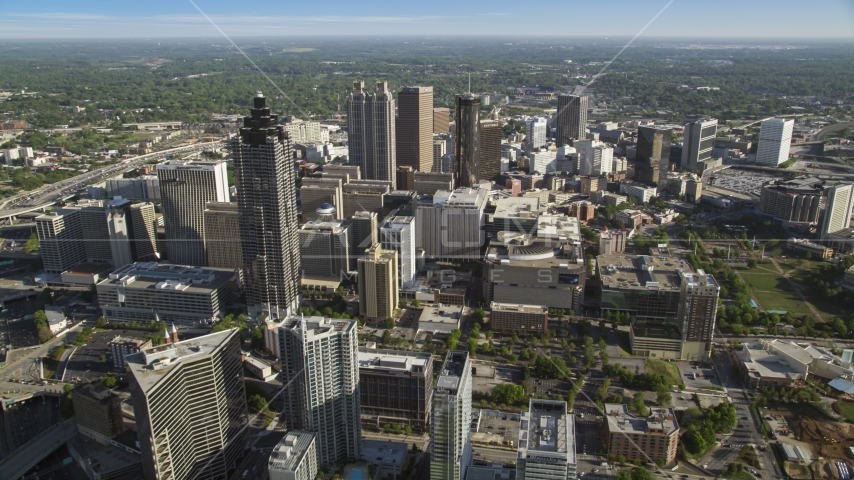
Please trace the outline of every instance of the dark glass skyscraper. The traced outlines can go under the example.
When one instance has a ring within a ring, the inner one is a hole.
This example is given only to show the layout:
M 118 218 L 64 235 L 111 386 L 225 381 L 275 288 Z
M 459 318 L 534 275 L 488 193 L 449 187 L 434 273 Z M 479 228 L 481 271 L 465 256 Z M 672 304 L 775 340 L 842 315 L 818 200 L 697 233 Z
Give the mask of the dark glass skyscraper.
M 295 178 L 290 141 L 282 126 L 277 125 L 277 116 L 267 107 L 264 96 L 259 92 L 254 99 L 254 106 L 249 117 L 244 117 L 244 126 L 232 144 L 236 174 L 241 244 L 243 249 L 244 273 L 249 313 L 254 317 L 262 315 L 282 319 L 296 312 L 299 305 L 299 278 L 300 266 Z
M 478 163 L 480 159 L 480 120 L 479 116 L 481 100 L 479 96 L 469 93 L 462 95 L 457 95 L 455 101 L 455 132 L 454 136 L 455 146 L 455 175 L 456 187 L 471 187 L 479 181 L 479 172 Z
M 581 140 L 586 138 L 586 129 L 588 105 L 588 100 L 587 96 L 566 95 L 559 95 L 558 100 L 557 112 L 555 125 L 556 129 L 555 139 L 558 147 L 568 144 L 572 144 L 574 140 Z
M 501 122 L 494 120 L 482 120 L 480 123 L 480 155 L 478 167 L 478 180 L 485 180 L 492 181 L 496 180 L 501 173 L 501 141 L 503 137 L 503 131 Z
M 671 129 L 652 127 L 638 127 L 637 151 L 635 173 L 635 180 L 642 183 L 664 187 L 667 182 L 667 173 L 669 164 L 671 141 Z

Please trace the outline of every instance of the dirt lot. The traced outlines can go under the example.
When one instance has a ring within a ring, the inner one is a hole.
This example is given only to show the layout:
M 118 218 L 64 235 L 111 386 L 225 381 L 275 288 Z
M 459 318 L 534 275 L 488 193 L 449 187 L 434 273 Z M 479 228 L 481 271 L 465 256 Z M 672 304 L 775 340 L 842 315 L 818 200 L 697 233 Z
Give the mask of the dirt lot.
M 784 414 L 789 425 L 800 441 L 810 443 L 814 457 L 822 457 L 827 460 L 836 459 L 843 461 L 847 460 L 846 449 L 854 445 L 854 425 L 827 420 L 811 409 L 805 408 L 795 413 Z

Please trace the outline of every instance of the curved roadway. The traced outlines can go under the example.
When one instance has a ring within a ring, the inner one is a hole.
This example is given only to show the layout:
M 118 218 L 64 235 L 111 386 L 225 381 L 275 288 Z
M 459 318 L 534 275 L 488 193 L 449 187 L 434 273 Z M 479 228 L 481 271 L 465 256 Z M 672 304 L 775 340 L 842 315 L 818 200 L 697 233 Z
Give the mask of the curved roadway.
M 826 135 L 830 133 L 848 128 L 854 128 L 854 122 L 843 122 L 827 126 L 821 129 L 813 135 L 813 140 L 818 141 L 823 141 Z

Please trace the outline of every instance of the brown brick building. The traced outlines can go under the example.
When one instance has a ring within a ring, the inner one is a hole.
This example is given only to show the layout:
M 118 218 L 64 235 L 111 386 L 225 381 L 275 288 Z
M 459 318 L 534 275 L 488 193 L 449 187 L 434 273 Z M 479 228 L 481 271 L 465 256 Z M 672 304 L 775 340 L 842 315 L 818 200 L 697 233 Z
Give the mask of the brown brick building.
M 606 404 L 603 425 L 603 432 L 608 455 L 624 457 L 628 460 L 655 461 L 662 459 L 667 466 L 673 464 L 676 458 L 679 434 L 679 427 L 672 408 L 652 407 L 648 417 L 636 416 L 630 413 L 626 405 L 616 404 Z

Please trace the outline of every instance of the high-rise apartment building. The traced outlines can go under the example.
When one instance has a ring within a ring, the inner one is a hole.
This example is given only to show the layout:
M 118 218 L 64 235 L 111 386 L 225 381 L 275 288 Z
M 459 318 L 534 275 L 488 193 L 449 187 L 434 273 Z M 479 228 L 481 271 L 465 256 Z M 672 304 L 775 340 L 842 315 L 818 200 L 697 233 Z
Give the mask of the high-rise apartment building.
M 472 457 L 471 428 L 472 367 L 468 352 L 462 351 L 450 351 L 447 355 L 434 387 L 432 404 L 430 445 L 431 451 L 430 480 L 464 480 Z
M 224 478 L 236 467 L 237 459 L 244 448 L 248 415 L 240 354 L 240 340 L 237 328 L 197 337 L 191 340 L 157 346 L 126 357 L 130 376 L 130 389 L 137 426 L 144 476 L 147 480 Z
M 604 442 L 608 455 L 646 462 L 662 460 L 665 465 L 671 465 L 676 459 L 679 436 L 679 426 L 672 408 L 650 407 L 650 415 L 646 417 L 637 416 L 630 413 L 626 405 L 614 404 L 605 404 Z
M 529 409 L 521 413 L 517 447 L 516 480 L 571 480 L 576 478 L 577 462 L 575 443 L 575 433 L 574 416 L 568 412 L 567 403 L 562 401 L 531 399 L 529 403 Z
M 635 180 L 646 184 L 665 187 L 667 182 L 667 175 L 672 134 L 670 129 L 651 126 L 640 126 L 638 130 L 635 175 Z
M 779 165 L 789 159 L 789 154 L 794 126 L 794 119 L 772 118 L 761 122 L 756 158 L 756 164 L 762 164 Z
M 350 270 L 350 225 L 335 219 L 335 208 L 327 203 L 317 209 L 317 218 L 304 224 L 299 230 L 299 241 L 302 272 L 304 276 L 334 278 L 339 279 Z
M 579 175 L 598 177 L 610 173 L 613 163 L 613 148 L 608 146 L 602 142 L 595 140 L 577 140 L 574 145 L 578 153 L 579 161 Z
M 83 235 L 81 225 L 77 216 L 80 209 L 74 208 L 63 208 L 59 210 L 36 217 L 36 229 L 40 244 L 40 252 L 46 273 L 59 274 L 71 267 L 85 261 L 86 257 L 85 245 L 80 241 Z
M 448 133 L 450 130 L 450 113 L 448 108 L 444 107 L 433 108 L 433 133 L 436 134 Z
M 109 207 L 105 207 L 100 201 L 86 206 L 79 207 L 78 218 L 81 224 L 83 242 L 88 262 L 111 264 L 114 259 L 112 251 L 112 238 L 107 223 Z M 115 232 L 116 246 L 128 248 L 127 238 L 119 238 L 120 232 Z M 119 253 L 118 258 L 124 258 Z
M 380 244 L 375 244 L 365 252 L 365 256 L 358 259 L 357 265 L 359 277 L 358 287 L 360 316 L 369 319 L 385 319 L 392 316 L 398 305 L 399 292 L 398 265 L 398 256 L 396 251 L 383 249 Z
M 433 163 L 432 141 L 433 127 L 433 86 L 415 86 L 411 87 L 403 87 L 398 94 L 398 115 L 396 121 L 396 166 L 409 166 L 418 171 L 427 172 L 431 171 Z
M 205 242 L 207 253 L 207 265 L 211 267 L 238 269 L 243 269 L 243 261 L 242 250 L 240 240 L 239 211 L 237 202 L 209 202 L 204 211 L 205 233 Z
M 826 207 L 824 212 L 820 230 L 821 239 L 825 239 L 831 234 L 849 227 L 854 207 L 854 185 L 850 184 L 841 184 L 825 189 L 826 201 Z
M 455 146 L 455 180 L 458 187 L 471 187 L 479 182 L 480 176 L 478 164 L 481 158 L 480 149 L 481 138 L 480 133 L 480 97 L 470 94 L 457 95 L 455 101 L 455 132 L 454 136 Z
M 359 167 L 363 179 L 395 182 L 396 162 L 396 151 L 395 102 L 386 82 L 377 82 L 376 94 L 372 95 L 365 92 L 363 81 L 354 82 L 353 90 L 347 101 L 347 114 L 349 163 Z
M 300 264 L 298 242 L 298 221 L 296 199 L 296 177 L 291 160 L 291 145 L 283 129 L 277 125 L 277 115 L 272 113 L 260 91 L 254 99 L 254 106 L 250 116 L 244 118 L 244 125 L 232 144 L 237 184 L 241 243 L 248 310 L 251 316 L 257 317 L 263 314 L 276 318 L 284 318 L 299 307 L 299 280 Z
M 165 223 L 167 249 L 170 261 L 177 264 L 200 266 L 206 265 L 205 244 L 204 210 L 207 202 L 227 202 L 230 198 L 225 161 L 191 162 L 178 160 L 157 164 L 157 173 L 161 188 L 162 201 L 161 206 Z
M 717 128 L 718 120 L 707 116 L 699 115 L 686 117 L 683 121 L 684 130 L 682 155 L 680 165 L 681 167 L 693 170 L 698 170 L 698 167 L 701 163 L 712 159 L 712 153 L 717 132 Z
M 290 430 L 271 452 L 268 464 L 269 480 L 315 480 L 318 473 L 317 458 L 316 435 L 311 432 L 296 430 Z
M 503 131 L 501 122 L 494 120 L 480 120 L 480 144 L 478 170 L 478 181 L 482 180 L 491 181 L 496 180 L 501 173 L 501 143 L 503 136 Z
M 363 348 L 359 348 L 359 365 L 361 412 L 363 425 L 378 429 L 387 423 L 407 425 L 418 431 L 426 431 L 430 424 L 430 416 L 433 391 L 433 363 L 430 354 Z
M 416 251 L 415 219 L 411 216 L 395 216 L 387 219 L 386 223 L 380 228 L 380 241 L 383 249 L 397 252 L 399 287 L 404 288 L 413 287 L 417 271 L 415 249 Z
M 283 419 L 287 428 L 307 431 L 315 434 L 318 469 L 342 463 L 356 461 L 361 457 L 361 433 L 359 371 L 357 325 L 355 321 L 315 317 L 289 317 L 278 328 L 278 338 L 283 384 L 290 386 L 283 396 L 284 402 Z
M 423 248 L 427 257 L 453 259 L 482 259 L 480 251 L 485 241 L 483 227 L 485 223 L 485 211 L 487 200 L 487 190 L 475 188 L 460 188 L 453 191 L 441 190 L 432 195 L 423 195 L 418 198 L 415 211 L 417 241 L 416 248 Z
M 702 348 L 703 354 L 702 358 L 704 362 L 710 358 L 716 318 L 718 300 L 720 293 L 720 287 L 712 276 L 701 270 L 695 273 L 680 271 L 681 283 L 680 301 L 677 316 L 677 322 L 683 341 L 701 343 L 698 347 Z
M 526 135 L 525 142 L 529 150 L 533 151 L 542 147 L 545 147 L 547 143 L 547 119 L 540 117 L 534 117 L 527 121 L 526 122 Z
M 586 139 L 586 129 L 588 109 L 588 97 L 562 94 L 558 98 L 557 112 L 555 125 L 556 129 L 555 144 L 561 146 L 567 144 L 572 144 L 576 140 Z
M 351 256 L 355 259 L 363 256 L 367 250 L 379 241 L 377 212 L 372 212 L 360 211 L 354 213 L 351 219 Z

